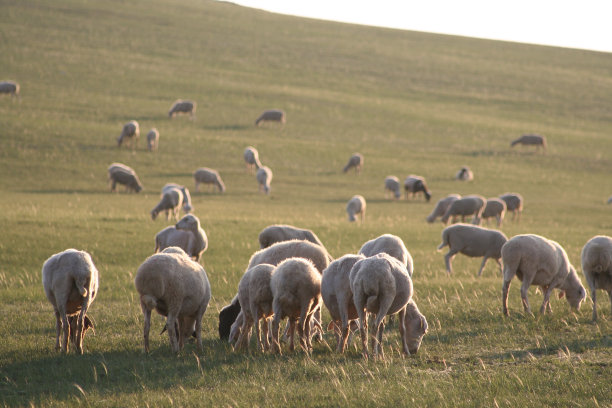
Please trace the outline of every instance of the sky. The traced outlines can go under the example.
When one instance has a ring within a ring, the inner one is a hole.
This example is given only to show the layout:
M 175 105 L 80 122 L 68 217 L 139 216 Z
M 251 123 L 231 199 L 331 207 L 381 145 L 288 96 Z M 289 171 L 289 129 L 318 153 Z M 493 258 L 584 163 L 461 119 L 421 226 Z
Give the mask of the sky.
M 327 20 L 403 29 L 527 43 L 612 52 L 612 0 L 504 0 L 372 0 L 368 1 L 354 0 L 229 0 L 237 4 L 279 13 Z

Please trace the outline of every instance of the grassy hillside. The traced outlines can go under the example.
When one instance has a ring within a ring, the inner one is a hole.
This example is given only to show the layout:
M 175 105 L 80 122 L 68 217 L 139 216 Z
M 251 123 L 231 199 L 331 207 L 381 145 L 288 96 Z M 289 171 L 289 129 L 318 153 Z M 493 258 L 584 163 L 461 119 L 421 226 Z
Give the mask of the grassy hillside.
M 457 256 L 454 261 L 455 276 L 445 276 L 443 254 L 436 251 L 443 225 L 424 222 L 437 199 L 451 193 L 497 196 L 508 191 L 520 192 L 526 200 L 521 224 L 505 221 L 504 234 L 537 233 L 560 242 L 579 271 L 581 247 L 595 234 L 612 235 L 611 209 L 604 204 L 611 189 L 612 54 L 498 42 L 358 26 L 275 15 L 225 3 L 200 0 L 0 1 L 0 80 L 11 79 L 21 83 L 21 100 L 0 97 L 0 316 L 0 404 L 7 406 L 129 406 L 133 405 L 314 406 L 346 405 L 513 406 L 522 405 L 611 406 L 612 399 L 606 385 L 612 379 L 612 328 L 609 299 L 599 292 L 600 320 L 592 324 L 590 296 L 577 314 L 570 311 L 565 300 L 553 299 L 553 315 L 523 315 L 517 281 L 510 287 L 510 318 L 501 315 L 501 279 L 492 260 L 480 278 L 475 277 L 481 260 Z M 301 352 L 277 355 L 236 354 L 217 337 L 218 311 L 232 298 L 251 254 L 258 249 L 257 233 L 271 223 L 286 223 L 313 229 L 334 257 L 356 252 L 364 242 L 386 232 L 401 236 L 415 260 L 414 295 L 431 328 L 417 356 L 401 356 L 396 323 L 385 332 L 386 360 L 364 362 L 356 342 L 344 356 L 334 353 L 331 333 L 308 356 Z M 167 337 L 158 335 L 164 320 L 154 316 L 151 354 L 142 352 L 142 314 L 132 280 L 137 268 L 153 251 L 155 233 L 171 223 L 148 216 L 167 181 L 193 186 L 192 171 L 203 166 L 218 169 L 228 189 L 224 195 L 192 191 L 193 204 L 211 243 L 202 260 L 212 285 L 213 298 L 203 321 L 204 351 L 190 344 L 177 356 L 171 355 Z M 58 356 L 53 349 L 55 332 L 52 308 L 44 296 L 40 276 L 42 264 L 51 255 L 72 246 L 90 252 L 100 272 L 100 292 L 91 309 L 97 332 L 85 338 L 85 356 Z M 422 200 L 391 202 L 384 198 L 383 179 L 392 173 L 402 180 L 411 173 L 425 176 L 434 195 L 431 204 Z M 114 161 L 134 167 L 146 188 L 139 194 L 109 194 L 106 169 Z M 254 177 L 246 173 L 241 153 L 249 144 L 258 148 L 262 162 L 274 171 L 271 196 L 259 195 Z M 123 123 L 133 119 L 140 121 L 141 139 L 136 153 L 115 145 Z M 530 132 L 546 135 L 550 149 L 544 154 L 509 146 L 511 139 Z M 353 194 L 362 194 L 368 202 L 366 222 L 360 226 L 346 221 L 345 204 Z M 167 118 L 167 110 L 178 97 L 198 101 L 197 120 Z M 287 112 L 287 125 L 255 127 L 253 121 L 266 108 L 281 108 Z M 359 176 L 340 172 L 350 155 L 357 150 L 365 155 L 364 170 Z M 152 126 L 160 130 L 160 151 L 147 153 L 143 136 Z M 476 176 L 472 183 L 457 183 L 452 177 L 462 165 L 470 165 Z M 530 290 L 531 307 L 537 311 L 543 295 Z

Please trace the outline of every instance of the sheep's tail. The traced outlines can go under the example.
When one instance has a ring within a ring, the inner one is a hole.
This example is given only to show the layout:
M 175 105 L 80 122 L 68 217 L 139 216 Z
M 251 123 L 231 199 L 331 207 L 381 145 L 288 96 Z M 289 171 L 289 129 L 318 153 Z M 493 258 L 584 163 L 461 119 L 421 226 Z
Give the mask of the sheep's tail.
M 443 250 L 441 249 L 448 245 L 449 245 L 448 233 L 445 229 L 442 234 L 442 241 L 441 243 L 437 248 L 438 251 Z
M 77 288 L 77 289 L 82 297 L 86 297 L 88 293 L 88 291 L 86 287 L 85 288 L 86 280 L 87 279 L 76 279 L 75 281 L 75 285 Z
M 147 294 L 141 296 L 141 303 L 149 310 L 153 310 L 157 305 L 157 301 L 155 297 L 151 295 Z

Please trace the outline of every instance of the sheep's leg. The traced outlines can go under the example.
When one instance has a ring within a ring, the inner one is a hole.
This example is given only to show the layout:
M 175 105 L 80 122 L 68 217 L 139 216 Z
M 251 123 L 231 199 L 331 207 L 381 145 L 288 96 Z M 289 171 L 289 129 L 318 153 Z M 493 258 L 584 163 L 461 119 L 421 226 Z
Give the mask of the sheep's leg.
M 611 317 L 612 315 L 612 289 L 608 291 L 608 293 L 611 305 Z M 594 298 L 593 300 L 595 300 Z
M 507 316 L 509 315 L 508 310 L 508 295 L 511 282 L 510 280 L 504 280 L 502 288 L 502 305 L 503 313 L 506 317 Z
M 176 337 L 176 332 L 175 328 L 177 324 L 177 317 L 173 314 L 169 312 L 168 314 L 167 321 L 168 330 L 167 331 L 169 335 L 169 339 L 171 348 L 174 353 L 179 353 L 179 348 L 178 340 Z
M 528 290 L 531 282 L 524 275 L 524 279 L 521 286 L 521 296 L 522 302 L 524 309 L 525 313 L 532 314 L 528 300 Z
M 551 313 L 552 313 L 552 309 L 549 300 L 554 288 L 551 284 L 550 286 L 542 286 L 541 288 L 544 295 L 544 297 L 542 305 L 540 309 L 540 313 L 543 314 L 547 311 Z
M 399 321 L 398 327 L 399 326 L 400 335 L 402 342 L 402 349 L 405 354 L 409 355 L 410 353 L 408 349 L 407 342 L 407 335 L 405 323 L 406 310 L 405 306 L 399 313 L 398 317 Z
M 374 357 L 377 358 L 380 354 L 380 358 L 384 358 L 384 353 L 382 347 L 382 339 L 385 326 L 384 321 L 385 320 L 381 320 L 379 324 L 374 326 L 374 332 L 371 339 L 371 346 L 374 351 Z M 378 315 L 377 320 L 378 322 Z
M 282 318 L 282 312 L 279 304 L 275 298 L 273 301 L 273 308 L 274 316 L 272 324 L 272 347 L 274 352 L 281 354 L 281 350 L 279 341 L 280 329 L 280 321 Z
M 311 327 L 312 313 L 309 313 L 306 317 L 306 319 L 304 327 L 304 334 L 306 346 L 305 351 L 309 353 L 312 349 L 311 338 Z
M 499 259 L 495 258 L 495 260 L 499 267 L 500 275 L 502 272 L 502 264 Z
M 321 308 L 319 307 L 313 312 L 314 316 L 312 317 L 314 320 L 316 325 L 317 325 L 322 328 L 321 324 L 322 320 L 321 313 Z M 316 335 L 316 340 L 318 341 L 322 341 L 323 339 L 322 330 L 317 330 Z
M 141 302 L 141 306 L 144 316 L 144 331 L 143 329 L 144 344 L 145 352 L 148 353 L 149 351 L 149 336 L 151 320 L 151 310 L 148 310 L 145 305 Z
M 56 339 L 55 350 L 58 351 L 60 350 L 60 334 L 62 330 L 62 319 L 61 319 L 59 311 L 55 308 L 56 326 Z
M 448 275 L 452 274 L 452 269 L 451 262 L 455 255 L 455 254 L 459 252 L 456 250 L 450 249 L 448 253 L 444 256 L 445 261 L 446 269 Z
M 346 347 L 350 330 L 349 320 L 348 318 L 348 314 L 344 307 L 341 307 L 340 313 L 341 321 L 341 334 L 338 345 L 337 351 L 343 354 L 346 349 Z
M 360 331 L 362 346 L 362 353 L 365 359 L 369 358 L 369 354 L 367 344 L 367 335 L 368 331 L 367 318 L 367 312 L 364 311 L 362 307 L 357 307 L 358 314 L 360 323 Z
M 253 322 L 253 316 L 249 313 L 244 313 L 244 317 L 240 335 L 235 345 L 235 350 L 242 350 L 247 349 L 248 351 L 248 346 L 250 338 L 250 333 L 252 328 Z
M 70 327 L 66 313 L 64 310 L 60 310 L 60 312 L 62 323 L 63 332 L 62 339 L 61 350 L 64 354 L 68 352 L 68 343 L 70 332 Z
M 489 256 L 485 255 L 481 264 L 480 268 L 478 272 L 478 276 L 480 277 L 485 266 L 487 259 L 488 261 L 488 257 Z
M 295 349 L 294 340 L 296 322 L 296 319 L 290 317 L 289 320 L 289 349 L 292 353 Z

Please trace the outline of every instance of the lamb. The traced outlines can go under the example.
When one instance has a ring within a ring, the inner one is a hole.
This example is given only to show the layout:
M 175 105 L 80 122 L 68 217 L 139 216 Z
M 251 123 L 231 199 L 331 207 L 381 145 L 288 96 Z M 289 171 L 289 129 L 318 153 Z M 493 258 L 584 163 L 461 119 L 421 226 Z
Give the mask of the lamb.
M 166 216 L 166 220 L 168 220 L 171 212 L 172 212 L 174 217 L 178 222 L 178 216 L 180 209 L 183 204 L 183 195 L 182 191 L 178 188 L 174 187 L 169 187 L 162 191 L 162 196 L 160 202 L 150 211 L 152 220 L 155 220 L 160 211 L 165 211 Z
M 203 167 L 194 171 L 193 175 L 195 182 L 195 189 L 198 193 L 200 183 L 207 184 L 211 185 L 212 189 L 217 188 L 220 193 L 224 193 L 226 189 L 223 181 L 217 170 L 212 169 Z
M 480 224 L 481 219 L 485 219 L 488 226 L 488 219 L 494 217 L 496 218 L 497 222 L 497 228 L 501 227 L 506 211 L 507 207 L 505 201 L 499 198 L 488 198 L 485 207 L 481 215 L 481 218 L 474 218 L 472 222 L 476 225 Z
M 133 150 L 137 147 L 137 145 L 140 133 L 138 121 L 132 120 L 123 126 L 122 131 L 120 135 L 117 140 L 119 148 L 122 144 L 124 139 L 126 138 L 130 139 L 130 143 Z
M 127 191 L 133 191 L 137 193 L 141 191 L 143 187 L 138 177 L 133 169 L 121 163 L 112 163 L 108 169 L 108 180 L 110 184 L 111 192 L 115 192 L 117 184 L 125 185 Z
M 191 202 L 191 198 L 189 190 L 184 186 L 174 183 L 168 183 L 162 188 L 161 197 L 168 191 L 175 188 L 180 190 L 183 195 L 183 212 L 186 214 L 190 213 L 193 209 Z
M 260 193 L 262 190 L 265 194 L 269 194 L 271 189 L 270 184 L 272 180 L 273 176 L 272 170 L 266 166 L 262 166 L 257 170 L 256 175 L 256 179 L 258 183 Z
M 343 172 L 346 173 L 349 169 L 354 168 L 356 174 L 360 173 L 363 166 L 364 160 L 364 156 L 360 153 L 354 153 L 349 159 L 348 163 L 346 165 L 343 169 Z
M 402 341 L 402 348 L 405 353 L 409 353 L 406 336 L 405 323 L 406 306 L 413 294 L 413 287 L 411 279 L 405 266 L 396 259 L 384 253 L 376 255 L 356 262 L 350 273 L 350 285 L 353 296 L 353 301 L 359 318 L 361 338 L 364 358 L 370 358 L 367 345 L 367 313 L 376 313 L 376 319 L 373 328 L 372 347 L 375 358 L 379 353 L 383 358 L 382 341 L 384 326 L 383 318 L 387 315 L 399 314 L 399 328 Z
M 251 172 L 260 168 L 262 165 L 259 159 L 258 151 L 252 146 L 248 146 L 245 150 L 243 155 L 246 164 L 247 172 Z
M 399 179 L 395 176 L 391 175 L 392 176 L 386 176 L 384 185 L 385 187 L 385 192 L 387 196 L 387 192 L 392 192 L 395 198 L 395 199 L 399 199 L 401 196 Z
M 295 324 L 298 323 L 298 333 L 300 340 L 300 344 L 305 351 L 309 352 L 312 348 L 310 337 L 310 322 L 315 311 L 320 308 L 321 298 L 321 274 L 310 260 L 302 258 L 291 258 L 283 261 L 274 270 L 270 282 L 273 298 L 273 307 L 274 317 L 272 325 L 273 348 L 275 352 L 280 353 L 279 332 L 279 322 L 287 316 L 289 320 L 289 350 L 294 351 L 294 338 Z
M 199 264 L 191 260 L 182 250 L 175 248 L 167 248 L 164 252 L 150 256 L 138 268 L 134 282 L 140 297 L 141 306 L 144 316 L 144 346 L 145 352 L 149 353 L 149 336 L 151 312 L 154 308 L 161 316 L 167 316 L 167 323 L 170 345 L 173 352 L 177 353 L 183 348 L 185 337 L 191 335 L 195 329 L 198 348 L 202 349 L 202 338 L 201 334 L 202 318 L 208 306 L 211 296 L 211 288 L 204 268 Z
M 413 268 L 413 259 L 401 238 L 397 236 L 389 234 L 384 234 L 376 238 L 366 242 L 357 253 L 369 257 L 376 255 L 380 253 L 385 253 L 398 260 L 406 267 L 409 274 L 412 278 Z
M 542 136 L 534 134 L 526 134 L 511 142 L 510 146 L 512 147 L 519 144 L 526 146 L 531 145 L 536 146 L 536 152 L 541 148 L 545 153 L 547 145 L 546 138 Z
M 410 175 L 404 180 L 405 198 L 407 201 L 409 192 L 414 198 L 418 192 L 423 192 L 425 198 L 428 203 L 432 195 L 428 189 L 424 178 L 420 176 L 414 175 Z
M 196 102 L 188 100 L 182 100 L 180 99 L 175 101 L 168 113 L 169 118 L 174 118 L 178 114 L 184 113 L 185 114 L 189 114 L 191 119 L 194 120 L 197 106 Z
M 450 251 L 444 257 L 446 266 L 446 270 L 449 275 L 453 272 L 451 264 L 452 260 L 457 253 L 461 253 L 470 257 L 484 257 L 477 275 L 480 276 L 488 259 L 492 258 L 498 263 L 501 273 L 501 249 L 507 241 L 507 237 L 502 232 L 488 229 L 473 225 L 465 224 L 455 224 L 445 228 L 442 232 L 442 242 L 437 248 L 438 252 L 447 245 Z
M 348 218 L 350 222 L 356 221 L 356 215 L 359 215 L 362 223 L 365 219 L 366 207 L 366 202 L 364 197 L 360 195 L 354 195 L 348 202 L 346 207 L 346 211 L 348 215 Z
M 507 208 L 507 212 L 512 212 L 513 214 L 512 220 L 516 219 L 519 223 L 521 213 L 523 209 L 523 198 L 520 194 L 516 193 L 506 193 L 498 197 L 505 201 Z
M 603 236 L 599 235 L 592 238 L 586 243 L 582 250 L 581 257 L 582 270 L 584 274 L 591 291 L 591 295 L 593 303 L 593 312 L 592 317 L 593 321 L 597 321 L 596 290 L 601 289 L 608 292 L 612 309 L 612 238 L 608 236 Z
M 419 310 L 413 297 L 411 298 L 406 306 L 406 312 L 404 322 L 406 342 L 409 354 L 417 354 L 424 336 L 428 331 L 428 324 L 426 318 Z
M 561 296 L 565 295 L 569 304 L 578 311 L 586 295 L 585 289 L 581 283 L 574 268 L 571 264 L 564 249 L 556 242 L 534 234 L 513 236 L 502 248 L 503 272 L 502 303 L 503 314 L 508 316 L 507 302 L 509 289 L 512 278 L 516 275 L 522 281 L 521 290 L 522 303 L 526 312 L 531 313 L 527 295 L 529 285 L 539 285 L 544 295 L 544 300 L 539 311 L 543 314 L 547 307 L 550 311 L 549 299 L 554 288 L 562 290 Z
M 446 197 L 439 200 L 430 215 L 427 216 L 426 221 L 429 223 L 433 223 L 437 217 L 443 217 L 446 212 L 452 203 L 462 197 L 457 194 L 451 194 Z
M 155 248 L 154 253 L 157 253 L 169 247 L 179 247 L 198 263 L 202 255 L 206 250 L 208 246 L 208 242 L 206 233 L 201 227 L 200 221 L 194 214 L 188 214 L 183 217 L 176 225 L 167 227 L 156 234 L 155 241 Z
M 158 150 L 159 142 L 159 132 L 156 128 L 152 128 L 146 135 L 147 139 L 147 146 L 149 151 L 154 151 Z
M 11 96 L 12 98 L 15 97 L 19 100 L 20 87 L 18 83 L 13 81 L 0 81 L 0 94 L 7 94 Z
M 263 249 L 268 247 L 275 243 L 297 239 L 300 240 L 305 240 L 321 246 L 321 247 L 326 248 L 312 230 L 298 228 L 291 225 L 270 225 L 262 230 L 259 235 L 258 238 L 260 244 L 260 248 Z
M 457 173 L 455 176 L 456 181 L 457 180 L 464 181 L 473 181 L 474 175 L 473 177 L 473 173 L 469 167 L 465 166 L 463 166 Z
M 278 122 L 283 125 L 286 123 L 286 116 L 284 111 L 276 109 L 269 110 L 265 110 L 255 121 L 255 125 L 258 126 L 263 122 Z
M 472 215 L 474 220 L 478 220 L 481 218 L 484 208 L 486 200 L 484 197 L 477 195 L 470 195 L 453 201 L 442 218 L 441 221 L 446 225 L 451 217 L 453 223 L 459 215 L 460 216 L 463 223 L 466 216 Z
M 99 274 L 90 256 L 87 252 L 74 249 L 68 249 L 62 252 L 53 255 L 44 262 L 42 269 L 42 281 L 46 297 L 53 306 L 56 319 L 56 340 L 55 347 L 56 351 L 60 351 L 60 332 L 62 333 L 61 352 L 68 353 L 68 337 L 78 353 L 83 355 L 83 339 L 87 330 L 94 327 L 90 318 L 86 315 L 97 294 L 99 282 L 98 278 Z

